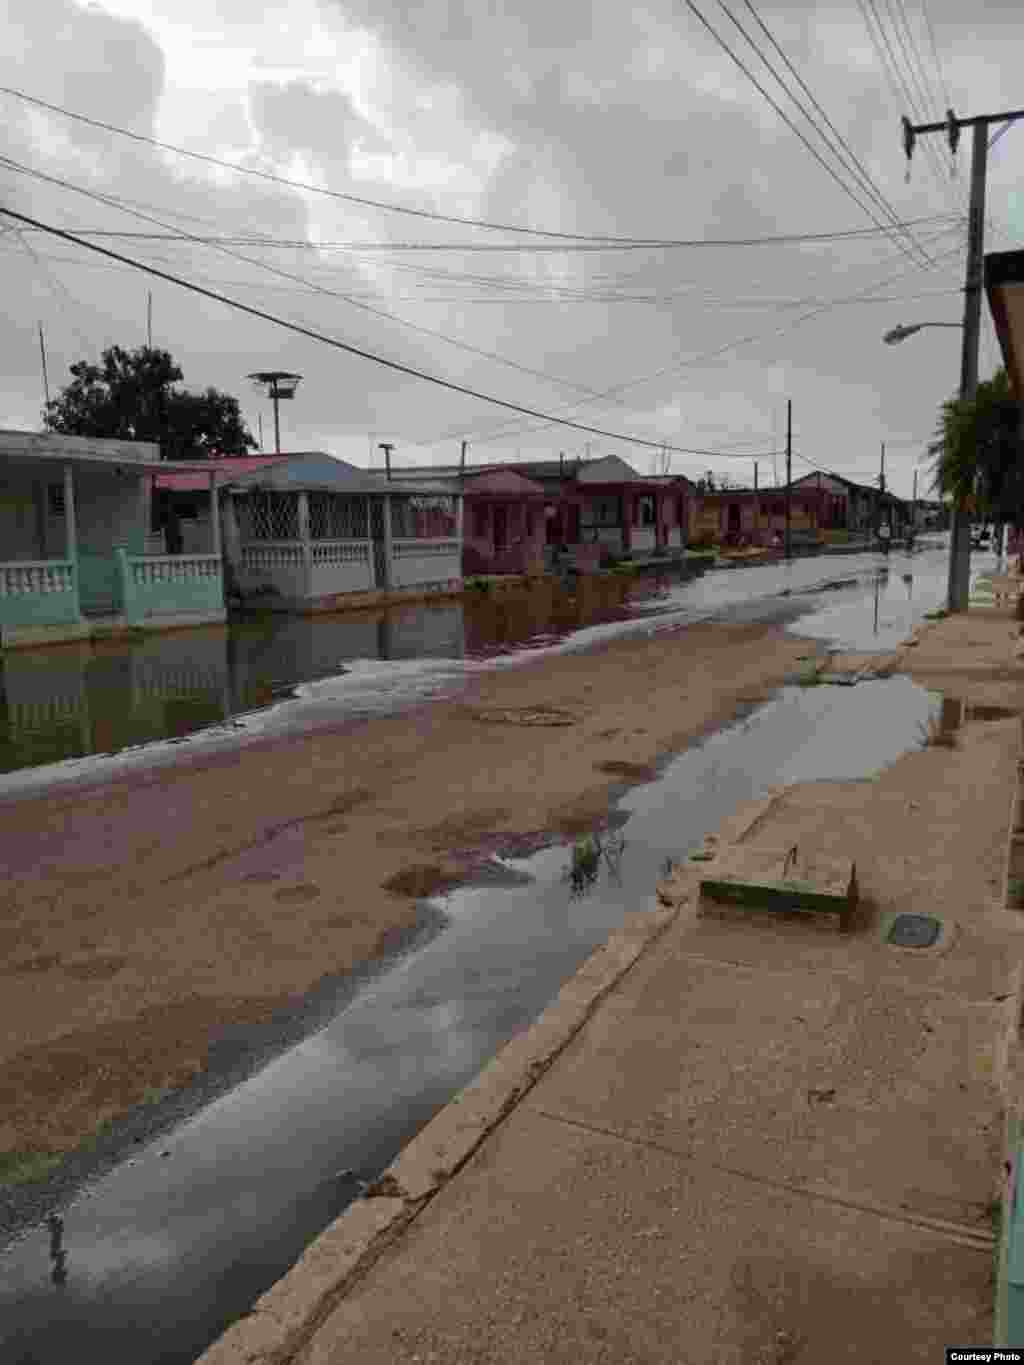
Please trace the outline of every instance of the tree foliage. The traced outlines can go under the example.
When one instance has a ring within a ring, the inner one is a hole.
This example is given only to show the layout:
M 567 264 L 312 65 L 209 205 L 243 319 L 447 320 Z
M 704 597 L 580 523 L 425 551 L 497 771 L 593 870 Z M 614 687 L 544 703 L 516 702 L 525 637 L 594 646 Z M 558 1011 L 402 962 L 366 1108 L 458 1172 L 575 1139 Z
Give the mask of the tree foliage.
M 1001 369 L 989 380 L 979 383 L 976 396 L 970 400 L 952 398 L 943 403 L 935 441 L 928 448 L 935 458 L 933 467 L 933 488 L 943 495 L 967 502 L 975 517 L 1007 522 L 1017 526 L 1024 525 L 1024 469 L 1020 402 L 1012 397 L 1006 369 Z
M 258 443 L 244 423 L 237 399 L 210 386 L 198 393 L 179 387 L 184 374 L 168 351 L 143 346 L 131 352 L 116 345 L 103 351 L 100 366 L 82 360 L 69 368 L 73 379 L 45 409 L 46 424 L 50 430 L 64 434 L 157 442 L 163 459 L 201 459 L 216 455 L 241 455 Z

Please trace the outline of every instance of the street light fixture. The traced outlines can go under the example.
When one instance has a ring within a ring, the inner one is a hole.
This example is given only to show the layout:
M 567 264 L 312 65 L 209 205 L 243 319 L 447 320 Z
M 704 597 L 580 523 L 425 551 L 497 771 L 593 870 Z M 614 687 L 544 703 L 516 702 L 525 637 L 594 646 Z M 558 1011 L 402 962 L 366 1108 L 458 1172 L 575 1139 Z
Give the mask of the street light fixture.
M 883 341 L 888 344 L 897 344 L 922 329 L 928 327 L 963 328 L 963 323 L 945 322 L 926 322 L 912 325 L 899 325 L 884 334 Z
M 963 582 L 969 583 L 969 567 L 970 545 L 969 527 L 966 535 L 961 524 L 964 517 L 964 511 L 959 504 L 954 504 L 950 542 L 948 589 L 948 607 L 950 611 L 963 610 L 966 606 L 966 587 L 962 588 L 963 598 L 960 602 L 957 586 L 959 579 L 959 559 L 963 558 Z M 964 332 L 967 323 L 941 322 L 925 322 L 911 325 L 898 325 L 884 334 L 883 339 L 886 344 L 897 344 L 926 327 L 956 328 Z M 960 387 L 963 394 L 964 383 Z M 965 332 L 965 348 L 967 344 Z
M 280 453 L 279 401 L 283 399 L 293 399 L 299 383 L 303 376 L 289 372 L 256 372 L 246 376 L 258 385 L 266 388 L 267 393 L 273 402 L 275 431 L 275 453 Z

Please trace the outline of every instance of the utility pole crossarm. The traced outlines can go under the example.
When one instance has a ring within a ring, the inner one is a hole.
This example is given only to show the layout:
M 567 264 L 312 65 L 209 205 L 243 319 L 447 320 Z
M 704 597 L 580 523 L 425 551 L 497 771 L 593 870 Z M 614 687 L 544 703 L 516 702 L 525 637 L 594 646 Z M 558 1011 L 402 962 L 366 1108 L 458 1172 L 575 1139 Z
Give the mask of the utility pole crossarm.
M 976 116 L 971 118 L 956 118 L 930 123 L 915 125 L 905 121 L 905 128 L 914 135 L 949 131 L 951 123 L 960 128 L 996 123 L 1013 121 L 1024 117 L 1024 109 L 1020 109 L 996 114 Z

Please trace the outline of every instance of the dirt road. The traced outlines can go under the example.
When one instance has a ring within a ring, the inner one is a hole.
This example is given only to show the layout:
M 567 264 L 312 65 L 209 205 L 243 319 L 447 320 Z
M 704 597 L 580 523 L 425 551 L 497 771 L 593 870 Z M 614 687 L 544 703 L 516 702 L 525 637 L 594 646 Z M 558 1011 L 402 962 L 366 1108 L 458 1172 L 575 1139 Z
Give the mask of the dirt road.
M 478 676 L 465 697 L 327 734 L 279 740 L 80 792 L 21 801 L 0 810 L 5 877 L 0 910 L 0 1153 L 67 1150 L 159 1089 L 182 1087 L 207 1066 L 207 1048 L 229 1028 L 256 1024 L 292 1007 L 323 978 L 379 954 L 416 915 L 415 899 L 463 875 L 489 840 L 589 829 L 607 811 L 609 786 L 629 777 L 780 682 L 813 647 L 768 626 L 706 625 Z

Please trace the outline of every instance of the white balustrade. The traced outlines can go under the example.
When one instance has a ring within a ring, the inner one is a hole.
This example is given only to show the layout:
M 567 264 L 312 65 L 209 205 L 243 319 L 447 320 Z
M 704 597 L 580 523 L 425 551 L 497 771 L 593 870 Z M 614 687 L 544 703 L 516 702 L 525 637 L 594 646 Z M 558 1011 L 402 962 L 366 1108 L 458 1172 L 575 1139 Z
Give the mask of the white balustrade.
M 319 541 L 311 541 L 312 563 L 316 565 L 344 563 L 369 563 L 370 545 L 368 541 L 352 540 L 333 540 Z
M 0 564 L 0 596 L 15 597 L 74 592 L 74 570 L 70 561 L 43 561 L 17 561 Z
M 141 588 L 146 588 L 157 584 L 176 583 L 219 577 L 221 573 L 221 562 L 218 556 L 205 554 L 155 557 L 128 557 L 128 564 L 134 586 Z
M 440 540 L 416 539 L 393 540 L 393 553 L 395 558 L 426 555 L 431 556 L 453 555 L 458 556 L 460 549 L 459 540 L 451 539 Z
M 305 561 L 304 546 L 302 542 L 250 542 L 242 546 L 242 565 L 248 571 L 263 571 L 281 568 L 290 568 L 301 567 Z

